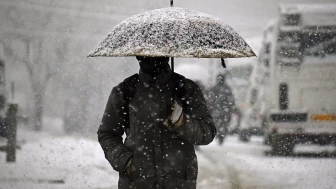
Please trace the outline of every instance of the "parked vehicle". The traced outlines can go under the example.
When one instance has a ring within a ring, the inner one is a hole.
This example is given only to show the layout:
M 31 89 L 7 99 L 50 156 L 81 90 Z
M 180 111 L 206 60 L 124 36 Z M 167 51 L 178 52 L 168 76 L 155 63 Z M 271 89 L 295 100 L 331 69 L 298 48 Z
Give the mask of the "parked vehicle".
M 271 43 L 274 31 L 275 26 L 274 21 L 268 25 L 264 31 L 263 36 L 262 44 L 259 51 L 258 58 L 251 62 L 252 70 L 249 78 L 248 83 L 245 87 L 246 93 L 243 103 L 244 105 L 241 112 L 241 124 L 239 125 L 238 132 L 239 140 L 247 143 L 252 135 L 256 135 L 263 136 L 266 125 L 267 120 L 266 109 L 266 103 L 267 97 L 265 94 L 265 90 L 269 90 L 268 89 L 265 82 L 268 82 L 269 77 L 270 52 L 272 43 Z
M 268 50 L 263 51 L 261 62 L 262 61 L 267 69 L 264 74 L 268 75 L 261 84 L 259 90 L 263 90 L 265 106 L 265 127 L 264 134 L 266 143 L 271 144 L 273 154 L 288 154 L 292 152 L 295 145 L 299 143 L 305 143 L 307 142 L 322 145 L 336 143 L 336 63 L 336 4 L 332 5 L 313 5 L 284 5 L 280 6 L 279 18 L 273 24 L 271 40 L 264 40 Z
M 5 76 L 5 64 L 1 59 L 0 61 L 0 136 L 1 138 L 5 138 L 7 141 L 7 145 L 2 146 L 1 144 L 0 148 L 0 152 L 5 152 L 6 154 L 6 161 L 9 162 L 14 162 L 16 159 L 16 150 L 17 146 L 16 144 L 17 122 L 17 118 L 18 104 L 11 103 L 7 103 L 6 87 Z

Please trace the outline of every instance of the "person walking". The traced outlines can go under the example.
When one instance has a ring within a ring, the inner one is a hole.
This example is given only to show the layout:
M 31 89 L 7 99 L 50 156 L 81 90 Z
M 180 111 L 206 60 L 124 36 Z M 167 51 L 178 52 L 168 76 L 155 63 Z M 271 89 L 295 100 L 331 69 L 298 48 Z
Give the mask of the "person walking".
M 222 74 L 217 76 L 216 80 L 216 84 L 212 89 L 209 98 L 210 103 L 209 103 L 212 111 L 212 115 L 217 129 L 217 134 L 216 138 L 218 139 L 218 143 L 221 145 L 223 144 L 225 137 L 228 133 L 232 115 L 234 113 L 235 109 L 235 101 L 234 96 L 230 87 L 227 83 L 225 79 L 225 76 L 226 75 Z
M 196 183 L 198 171 L 197 159 L 193 145 L 206 145 L 212 142 L 217 132 L 202 93 L 198 85 L 194 82 L 170 70 L 168 57 L 145 57 L 136 56 L 140 66 L 140 72 L 128 78 L 113 88 L 108 100 L 98 131 L 98 139 L 106 158 L 114 169 L 119 172 L 118 189 L 125 189 L 196 189 Z

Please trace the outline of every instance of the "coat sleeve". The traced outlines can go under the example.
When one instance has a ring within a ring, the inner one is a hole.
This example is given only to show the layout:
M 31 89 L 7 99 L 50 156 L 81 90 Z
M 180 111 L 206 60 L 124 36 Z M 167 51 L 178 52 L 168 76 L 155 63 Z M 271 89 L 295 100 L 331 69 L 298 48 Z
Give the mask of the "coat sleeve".
M 216 135 L 216 128 L 214 124 L 213 120 L 208 110 L 204 97 L 200 88 L 196 84 L 192 83 L 187 85 L 186 94 L 187 92 L 186 99 L 186 107 L 183 107 L 184 120 L 180 127 L 174 127 L 175 131 L 179 134 L 179 136 L 190 143 L 197 145 L 205 145 L 211 143 Z
M 114 170 L 119 171 L 123 171 L 127 163 L 132 156 L 132 152 L 126 148 L 126 147 L 123 143 L 123 139 L 122 137 L 124 133 L 126 124 L 123 114 L 123 102 L 124 102 L 122 93 L 120 89 L 120 85 L 113 88 L 108 100 L 102 119 L 102 120 L 97 133 L 98 135 L 98 140 L 104 152 L 106 158 L 112 166 Z

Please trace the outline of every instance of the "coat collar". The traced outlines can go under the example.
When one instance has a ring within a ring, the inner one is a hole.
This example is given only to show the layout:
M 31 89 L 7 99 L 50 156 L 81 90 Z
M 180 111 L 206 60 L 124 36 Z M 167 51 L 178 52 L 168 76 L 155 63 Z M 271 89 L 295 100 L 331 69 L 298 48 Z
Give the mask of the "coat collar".
M 140 81 L 142 81 L 150 85 L 152 84 L 161 85 L 166 83 L 170 80 L 172 73 L 171 69 L 169 68 L 167 68 L 167 70 L 157 75 L 153 76 L 144 72 L 140 69 L 139 73 L 139 77 Z

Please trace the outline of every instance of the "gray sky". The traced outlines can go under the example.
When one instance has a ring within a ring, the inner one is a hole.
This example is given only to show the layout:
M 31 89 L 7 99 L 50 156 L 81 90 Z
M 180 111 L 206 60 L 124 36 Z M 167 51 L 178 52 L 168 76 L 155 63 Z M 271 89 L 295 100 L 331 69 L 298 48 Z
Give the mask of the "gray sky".
M 256 36 L 261 35 L 262 31 L 265 26 L 271 19 L 276 17 L 278 13 L 278 7 L 279 3 L 336 3 L 336 0 L 191 0 L 175 0 L 173 5 L 180 7 L 196 10 L 217 16 L 223 20 L 244 37 L 252 37 Z

